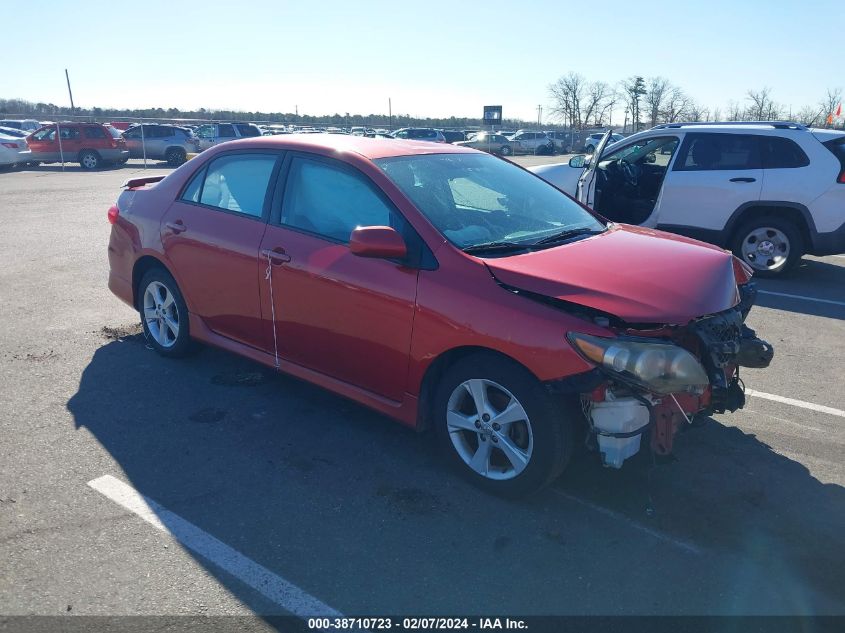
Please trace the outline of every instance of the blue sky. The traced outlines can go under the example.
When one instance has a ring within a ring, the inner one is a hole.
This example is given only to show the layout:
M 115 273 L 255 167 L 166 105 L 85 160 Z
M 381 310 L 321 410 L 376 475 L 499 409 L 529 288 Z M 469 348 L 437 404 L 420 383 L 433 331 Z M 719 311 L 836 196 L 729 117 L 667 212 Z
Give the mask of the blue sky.
M 845 87 L 845 3 L 824 0 L 795 2 L 749 0 L 694 2 L 572 2 L 545 0 L 357 1 L 249 0 L 222 3 L 173 0 L 57 2 L 29 0 L 25 13 L 38 17 L 16 32 L 30 34 L 33 45 L 6 61 L 0 87 L 0 97 L 67 104 L 64 68 L 69 69 L 77 106 L 213 108 L 298 112 L 312 114 L 386 112 L 391 97 L 394 114 L 480 116 L 483 104 L 503 104 L 505 117 L 537 118 L 537 105 L 543 105 L 545 122 L 550 104 L 548 85 L 570 70 L 614 84 L 630 75 L 665 76 L 704 105 L 725 109 L 729 101 L 744 102 L 746 90 L 770 87 L 774 100 L 796 109 L 819 102 L 827 88 Z

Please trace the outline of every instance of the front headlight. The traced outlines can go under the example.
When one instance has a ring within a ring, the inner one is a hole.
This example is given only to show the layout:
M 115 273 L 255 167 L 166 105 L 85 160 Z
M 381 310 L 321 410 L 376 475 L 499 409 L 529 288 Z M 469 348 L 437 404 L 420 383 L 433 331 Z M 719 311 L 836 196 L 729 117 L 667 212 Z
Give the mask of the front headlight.
M 573 346 L 586 358 L 618 374 L 620 379 L 635 383 L 657 394 L 665 394 L 703 389 L 710 384 L 705 370 L 701 364 L 690 352 L 673 344 L 645 342 L 621 339 L 612 339 L 571 332 L 567 336 Z

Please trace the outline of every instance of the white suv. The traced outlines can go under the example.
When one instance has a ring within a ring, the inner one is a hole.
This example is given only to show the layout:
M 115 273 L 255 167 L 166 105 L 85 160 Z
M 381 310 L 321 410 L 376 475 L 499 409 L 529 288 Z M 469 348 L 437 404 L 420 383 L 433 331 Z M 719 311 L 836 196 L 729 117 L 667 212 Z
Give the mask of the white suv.
M 793 122 L 733 122 L 697 124 L 664 124 L 608 145 L 606 134 L 596 149 L 597 160 L 579 154 L 568 163 L 534 167 L 530 170 L 611 220 L 665 230 L 727 247 L 762 276 L 779 276 L 797 263 L 803 254 L 824 255 L 845 253 L 845 130 L 811 129 Z

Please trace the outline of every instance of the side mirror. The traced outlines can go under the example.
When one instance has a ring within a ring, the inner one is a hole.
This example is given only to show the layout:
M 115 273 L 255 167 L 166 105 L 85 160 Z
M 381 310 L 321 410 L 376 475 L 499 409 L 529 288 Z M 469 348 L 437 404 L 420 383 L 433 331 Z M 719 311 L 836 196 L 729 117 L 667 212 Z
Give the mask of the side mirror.
M 389 259 L 401 259 L 407 256 L 407 247 L 403 238 L 395 229 L 385 226 L 369 226 L 358 228 L 352 231 L 349 242 L 349 247 L 352 254 L 361 257 Z
M 569 166 L 573 168 L 581 168 L 585 167 L 586 163 L 586 155 L 580 154 L 573 157 L 569 160 Z

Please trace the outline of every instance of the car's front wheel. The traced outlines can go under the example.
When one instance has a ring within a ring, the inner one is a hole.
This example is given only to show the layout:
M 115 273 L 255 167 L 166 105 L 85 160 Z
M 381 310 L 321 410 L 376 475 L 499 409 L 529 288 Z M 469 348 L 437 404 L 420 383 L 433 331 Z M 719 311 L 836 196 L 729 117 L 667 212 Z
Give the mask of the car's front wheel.
M 441 378 L 434 402 L 434 421 L 439 444 L 446 457 L 461 474 L 477 485 L 495 494 L 511 497 L 525 496 L 539 490 L 561 474 L 570 456 L 575 412 L 570 407 L 560 408 L 532 374 L 517 364 L 494 354 L 481 353 L 465 357 L 449 368 Z
M 512 150 L 510 146 L 506 145 L 505 145 L 501 148 L 500 152 L 502 156 L 509 156 L 512 154 Z
M 188 313 L 186 304 L 179 288 L 172 276 L 162 268 L 153 268 L 144 275 L 139 285 L 139 309 L 144 335 L 155 351 L 164 356 L 171 357 L 182 356 L 188 351 L 190 344 Z
M 773 217 L 763 217 L 746 223 L 736 232 L 732 249 L 735 255 L 752 267 L 756 275 L 762 277 L 776 277 L 785 273 L 798 263 L 803 253 L 803 242 L 799 230 L 789 221 Z

